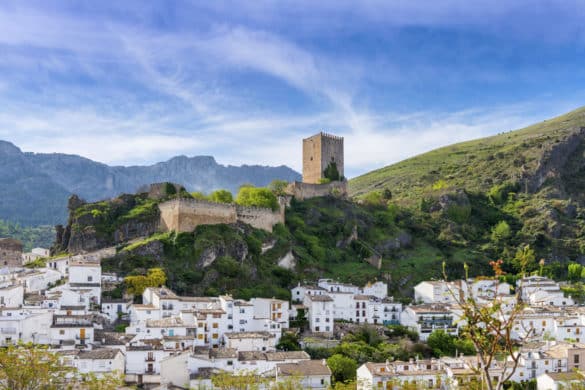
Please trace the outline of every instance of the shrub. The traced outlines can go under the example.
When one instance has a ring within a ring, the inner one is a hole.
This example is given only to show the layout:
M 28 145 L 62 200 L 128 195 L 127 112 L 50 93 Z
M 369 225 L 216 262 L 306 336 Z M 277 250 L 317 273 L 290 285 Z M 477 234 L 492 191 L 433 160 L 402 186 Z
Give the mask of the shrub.
M 247 206 L 269 208 L 275 211 L 279 208 L 278 200 L 274 194 L 270 190 L 266 188 L 246 187 L 241 187 L 236 198 L 236 202 L 238 205 Z
M 332 161 L 332 163 L 331 161 L 323 172 L 324 177 L 330 180 L 331 181 L 337 181 L 341 180 L 341 179 L 336 163 Z
M 209 195 L 209 199 L 213 202 L 220 203 L 233 203 L 233 198 L 232 193 L 226 190 L 218 190 L 213 192 Z
M 491 240 L 495 242 L 498 242 L 503 241 L 507 239 L 511 236 L 511 229 L 509 225 L 506 221 L 501 221 L 492 229 L 491 236 Z

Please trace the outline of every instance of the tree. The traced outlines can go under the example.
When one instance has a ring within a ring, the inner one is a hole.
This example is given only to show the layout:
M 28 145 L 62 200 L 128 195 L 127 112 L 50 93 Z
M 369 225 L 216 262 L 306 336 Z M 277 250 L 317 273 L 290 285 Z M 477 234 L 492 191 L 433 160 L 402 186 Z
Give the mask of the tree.
M 211 377 L 211 381 L 214 387 L 221 390 L 255 390 L 260 389 L 262 385 L 266 383 L 266 379 L 261 377 L 255 371 L 245 372 L 240 372 L 236 375 L 232 374 L 232 373 L 224 371 Z
M 127 287 L 128 293 L 136 295 L 141 295 L 147 287 L 158 287 L 163 286 L 166 282 L 167 278 L 165 273 L 162 268 L 152 268 L 148 270 L 147 275 L 143 275 L 127 276 L 124 280 Z
M 437 330 L 432 332 L 427 341 L 427 343 L 432 350 L 434 355 L 437 357 L 448 356 L 455 356 L 458 354 L 471 355 L 475 354 L 475 348 L 470 340 L 462 338 L 458 338 L 447 333 L 443 330 Z
M 112 373 L 103 375 L 98 377 L 93 373 L 85 374 L 81 376 L 80 380 L 75 383 L 72 387 L 76 389 L 91 390 L 107 390 L 119 388 L 124 385 L 124 374 L 117 372 Z
M 226 190 L 218 190 L 213 192 L 209 195 L 209 199 L 213 202 L 220 203 L 233 203 L 233 198 L 232 193 Z
M 277 349 L 281 351 L 300 351 L 301 349 L 297 336 L 291 333 L 286 333 L 284 334 L 283 334 L 279 341 L 279 342 L 276 346 Z
M 341 180 L 341 179 L 336 163 L 333 161 L 331 161 L 323 172 L 323 174 L 324 178 L 328 179 L 331 181 L 337 181 Z
M 576 263 L 572 263 L 568 265 L 568 279 L 573 282 L 575 282 L 579 281 L 582 277 L 582 276 L 584 269 L 580 264 Z
M 165 184 L 165 194 L 168 196 L 175 195 L 177 192 L 177 190 L 174 184 L 167 182 Z
M 287 181 L 283 180 L 275 179 L 268 186 L 268 188 L 277 196 L 282 196 L 286 195 L 286 189 L 289 184 Z
M 513 260 L 513 263 L 518 271 L 522 274 L 523 278 L 527 272 L 535 262 L 535 253 L 533 249 L 531 249 L 529 245 L 525 245 L 517 250 L 516 254 Z
M 467 290 L 464 294 L 459 294 L 459 291 L 449 290 L 461 313 L 459 321 L 463 324 L 460 335 L 470 339 L 477 352 L 479 370 L 481 374 L 481 380 L 488 390 L 502 389 L 504 385 L 513 375 L 519 363 L 520 355 L 516 350 L 517 341 L 521 342 L 529 337 L 535 329 L 527 329 L 523 340 L 513 340 L 512 335 L 514 325 L 524 308 L 516 292 L 515 305 L 510 309 L 505 310 L 501 300 L 496 299 L 489 304 L 481 304 L 475 298 L 468 283 Z M 503 260 L 489 262 L 497 279 L 504 275 L 502 268 Z M 509 357 L 502 362 L 499 362 L 501 370 L 498 375 L 491 375 L 490 370 L 496 362 L 496 357 L 503 355 Z M 464 264 L 465 280 L 469 280 L 467 264 Z M 445 263 L 443 263 L 443 271 L 444 279 L 448 280 L 445 269 Z M 494 296 L 498 296 L 497 286 Z
M 199 192 L 193 192 L 190 194 L 194 199 L 201 200 L 206 200 L 208 199 L 206 195 L 204 193 L 197 191 Z
M 276 197 L 270 190 L 266 188 L 248 187 L 241 187 L 236 198 L 236 202 L 238 205 L 256 207 L 270 208 L 274 211 L 278 209 L 279 205 L 278 201 Z
M 356 376 L 357 365 L 356 361 L 350 358 L 340 354 L 335 354 L 327 359 L 327 364 L 331 371 L 335 382 L 344 382 L 354 380 Z
M 432 349 L 435 356 L 440 357 L 447 355 L 449 356 L 453 356 L 455 351 L 453 337 L 447 333 L 443 330 L 436 330 L 429 335 L 427 342 L 430 348 Z
M 511 236 L 511 229 L 509 225 L 506 221 L 501 221 L 492 229 L 491 236 L 491 240 L 497 243 L 503 241 L 507 239 Z
M 0 390 L 55 390 L 60 389 L 73 390 L 107 390 L 121 387 L 123 383 L 123 374 L 114 372 L 98 378 L 94 373 L 78 375 L 73 367 L 66 366 L 59 355 L 49 351 L 46 346 L 41 346 L 30 343 L 26 344 L 21 343 L 16 345 L 10 345 L 0 350 Z
M 66 376 L 74 370 L 72 368 L 64 366 L 57 355 L 48 351 L 47 347 L 41 346 L 36 346 L 32 344 L 21 344 L 17 345 L 9 345 L 5 348 L 0 349 L 0 390 L 33 390 L 40 389 L 47 390 L 60 389 L 64 387 L 67 382 Z

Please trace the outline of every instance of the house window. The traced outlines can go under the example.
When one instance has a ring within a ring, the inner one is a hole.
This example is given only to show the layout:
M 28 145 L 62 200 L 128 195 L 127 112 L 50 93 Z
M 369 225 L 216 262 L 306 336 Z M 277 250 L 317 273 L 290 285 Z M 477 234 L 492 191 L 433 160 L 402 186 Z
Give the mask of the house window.
M 214 333 L 213 335 L 212 333 L 212 338 L 214 339 L 218 339 L 218 333 Z
M 93 277 L 92 276 L 88 276 L 87 279 L 88 283 L 89 282 L 93 281 Z
M 63 330 L 59 330 L 59 334 L 62 335 L 66 334 L 65 333 L 65 331 Z
M 232 366 L 233 365 L 233 361 L 232 360 L 228 360 L 227 363 L 228 366 Z
M 218 328 L 218 323 L 213 323 L 212 326 L 214 328 Z
M 579 363 L 579 355 L 574 355 L 574 363 L 577 364 Z
M 198 334 L 197 338 L 199 339 L 203 339 L 203 334 Z
M 320 331 L 320 329 L 317 325 L 317 327 L 315 327 L 315 331 L 318 332 Z

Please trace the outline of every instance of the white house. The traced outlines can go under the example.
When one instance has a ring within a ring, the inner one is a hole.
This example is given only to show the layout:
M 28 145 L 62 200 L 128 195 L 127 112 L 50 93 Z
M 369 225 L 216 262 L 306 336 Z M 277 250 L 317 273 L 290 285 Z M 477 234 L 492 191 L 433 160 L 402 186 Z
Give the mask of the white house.
M 364 390 L 379 389 L 377 388 L 396 390 L 401 389 L 403 383 L 410 383 L 419 384 L 421 388 L 434 389 L 441 389 L 443 384 L 448 383 L 448 376 L 447 371 L 440 360 L 432 359 L 430 360 L 412 360 L 408 362 L 398 361 L 382 363 L 366 363 L 359 367 L 357 371 L 357 390 Z
M 40 344 L 48 344 L 50 340 L 50 335 L 49 328 L 52 322 L 52 314 L 45 310 L 33 310 L 18 308 L 2 308 L 0 311 L 0 345 L 5 345 L 18 342 L 18 341 L 35 343 Z
M 69 281 L 68 285 L 70 290 L 84 290 L 90 292 L 90 302 L 96 304 L 100 304 L 101 300 L 101 267 L 99 263 L 86 261 L 72 261 L 69 266 Z
M 81 374 L 95 373 L 99 378 L 100 375 L 112 373 L 124 373 L 125 367 L 125 355 L 121 350 L 109 348 L 100 348 L 89 351 L 79 351 L 74 360 L 74 365 Z
M 289 311 L 289 302 L 282 300 L 271 298 L 273 299 L 265 298 L 252 298 L 249 303 L 253 305 L 254 315 L 255 319 L 269 319 L 280 324 L 281 328 L 289 328 L 289 319 L 288 315 Z
M 576 372 L 548 372 L 550 373 L 541 374 L 537 379 L 537 390 L 555 390 L 570 389 L 572 385 L 576 386 L 581 385 L 585 382 L 585 377 L 582 373 Z
M 19 279 L 24 286 L 26 293 L 43 291 L 49 288 L 50 285 L 54 284 L 62 278 L 62 275 L 57 271 L 45 268 L 38 270 L 23 273 L 19 275 Z
M 13 307 L 11 308 L 21 307 L 24 303 L 24 287 L 20 284 L 13 284 L 0 288 L 0 307 Z
M 307 316 L 311 332 L 320 333 L 332 334 L 334 329 L 334 319 L 333 315 L 334 303 L 333 299 L 328 295 L 306 295 L 305 297 L 304 304 L 308 311 Z
M 295 363 L 284 363 L 276 365 L 276 381 L 299 380 L 300 384 L 303 389 L 328 389 L 331 382 L 331 372 L 325 360 L 302 360 Z
M 128 314 L 132 302 L 131 300 L 117 299 L 104 299 L 101 303 L 101 312 L 107 317 L 110 322 L 114 322 L 123 316 Z
M 419 336 L 422 341 L 426 341 L 431 333 L 436 330 L 443 330 L 447 333 L 453 335 L 458 335 L 458 328 L 454 322 L 455 316 L 450 307 L 446 305 L 436 304 L 422 304 L 424 305 L 407 306 L 401 315 L 401 324 L 410 328 L 418 332 Z
M 224 345 L 228 348 L 232 348 L 241 351 L 275 351 L 277 342 L 278 341 L 274 335 L 268 332 L 228 332 L 223 335 Z
M 82 315 L 54 315 L 50 330 L 51 344 L 56 345 L 71 345 L 82 346 L 92 344 L 94 340 L 94 329 L 92 316 Z
M 125 368 L 127 382 L 146 383 L 144 384 L 160 383 L 160 375 L 161 361 L 172 353 L 172 351 L 166 351 L 160 346 L 152 344 L 148 345 L 131 345 L 126 348 L 126 363 Z
M 26 264 L 33 261 L 38 259 L 41 258 L 49 257 L 50 255 L 50 251 L 49 249 L 41 248 L 33 248 L 30 252 L 24 253 L 22 254 L 23 264 Z

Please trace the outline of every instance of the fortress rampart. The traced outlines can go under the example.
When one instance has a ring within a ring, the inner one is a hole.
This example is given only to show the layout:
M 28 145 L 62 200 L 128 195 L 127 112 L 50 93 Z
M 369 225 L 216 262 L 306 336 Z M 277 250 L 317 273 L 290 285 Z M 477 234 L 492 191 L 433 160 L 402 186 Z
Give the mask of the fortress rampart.
M 301 200 L 317 197 L 327 196 L 346 197 L 348 192 L 347 189 L 347 181 L 335 181 L 324 184 L 319 184 L 307 183 L 295 181 L 287 186 L 286 192 L 291 195 L 296 199 Z
M 232 224 L 238 222 L 246 223 L 256 228 L 265 230 L 271 232 L 274 225 L 278 223 L 284 223 L 285 219 L 283 201 L 280 202 L 280 209 L 276 211 L 266 208 L 247 207 L 230 204 L 216 203 L 203 200 L 179 198 L 159 204 L 160 216 L 160 231 L 192 232 L 198 225 L 219 224 Z

